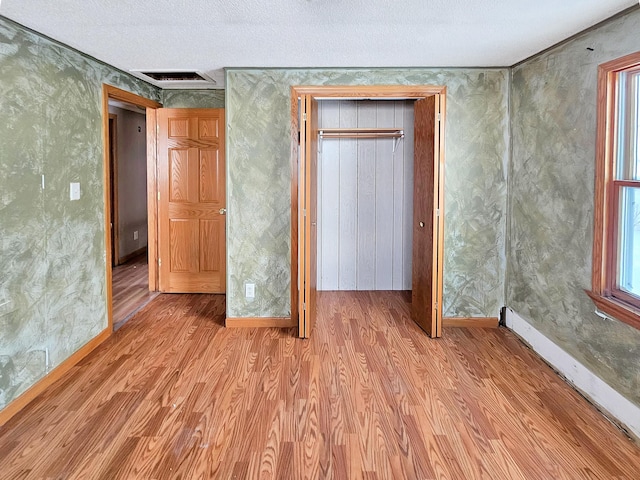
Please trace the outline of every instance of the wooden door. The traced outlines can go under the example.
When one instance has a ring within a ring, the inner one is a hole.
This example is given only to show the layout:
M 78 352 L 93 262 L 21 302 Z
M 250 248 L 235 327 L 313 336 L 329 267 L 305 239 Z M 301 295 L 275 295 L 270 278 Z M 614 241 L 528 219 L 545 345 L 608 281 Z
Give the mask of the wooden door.
M 180 293 L 224 293 L 226 284 L 225 199 L 224 109 L 158 109 L 158 203 L 159 287 L 161 292 Z
M 317 275 L 317 164 L 318 142 L 318 102 L 310 95 L 304 95 L 301 100 L 301 124 L 300 147 L 302 159 L 300 167 L 300 184 L 304 187 L 300 200 L 300 241 L 299 245 L 304 246 L 299 251 L 300 279 L 301 283 L 299 297 L 299 337 L 309 338 L 315 324 L 316 317 Z
M 439 154 L 440 131 L 439 124 L 439 94 L 418 100 L 414 103 L 414 185 L 413 210 L 412 282 L 412 318 L 431 337 L 441 337 L 441 288 L 439 270 L 439 248 L 441 248 L 441 232 L 440 209 L 441 193 L 439 189 L 440 169 Z

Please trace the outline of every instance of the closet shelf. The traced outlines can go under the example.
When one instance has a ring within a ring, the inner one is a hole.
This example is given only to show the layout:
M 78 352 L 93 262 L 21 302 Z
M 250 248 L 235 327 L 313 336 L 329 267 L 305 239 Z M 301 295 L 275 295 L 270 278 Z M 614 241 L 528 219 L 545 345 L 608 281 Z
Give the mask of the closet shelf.
M 320 138 L 404 138 L 404 132 L 402 129 L 386 128 L 324 128 L 319 130 L 319 134 Z

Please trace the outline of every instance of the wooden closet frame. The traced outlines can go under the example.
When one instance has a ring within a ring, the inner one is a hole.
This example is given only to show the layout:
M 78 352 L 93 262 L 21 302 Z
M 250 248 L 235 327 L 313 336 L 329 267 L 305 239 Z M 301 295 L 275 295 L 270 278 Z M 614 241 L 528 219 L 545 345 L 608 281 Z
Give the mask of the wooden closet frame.
M 299 247 L 298 243 L 299 225 L 299 166 L 298 149 L 300 129 L 299 120 L 299 108 L 298 101 L 304 95 L 310 95 L 317 100 L 350 100 L 365 99 L 380 100 L 384 99 L 407 100 L 417 100 L 435 95 L 440 95 L 441 101 L 441 120 L 439 124 L 439 133 L 440 137 L 439 148 L 435 161 L 439 163 L 438 188 L 437 202 L 440 209 L 440 214 L 438 218 L 438 234 L 437 251 L 433 253 L 437 258 L 438 277 L 437 300 L 440 318 L 442 318 L 442 307 L 444 236 L 444 132 L 446 105 L 446 86 L 416 85 L 382 85 L 378 86 L 291 86 L 291 128 L 290 132 L 291 190 L 291 319 L 296 321 L 299 317 L 299 261 Z M 438 331 L 435 336 L 441 336 Z

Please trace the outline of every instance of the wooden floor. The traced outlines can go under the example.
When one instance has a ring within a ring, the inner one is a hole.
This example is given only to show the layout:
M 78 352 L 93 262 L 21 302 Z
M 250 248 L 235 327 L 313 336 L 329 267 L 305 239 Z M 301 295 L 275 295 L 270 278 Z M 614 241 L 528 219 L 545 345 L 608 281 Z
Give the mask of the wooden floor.
M 112 273 L 112 288 L 113 318 L 114 328 L 117 329 L 134 313 L 156 296 L 158 293 L 149 291 L 147 252 L 134 258 L 123 264 L 113 268 Z
M 293 329 L 223 329 L 224 297 L 212 295 L 161 295 L 144 308 L 104 344 L 0 429 L 0 479 L 115 479 L 302 479 L 306 478 L 365 479 L 640 479 L 640 449 L 606 420 L 506 329 L 447 329 L 442 339 L 430 340 L 410 320 L 405 296 L 395 292 L 321 293 L 321 316 L 311 340 L 298 340 Z

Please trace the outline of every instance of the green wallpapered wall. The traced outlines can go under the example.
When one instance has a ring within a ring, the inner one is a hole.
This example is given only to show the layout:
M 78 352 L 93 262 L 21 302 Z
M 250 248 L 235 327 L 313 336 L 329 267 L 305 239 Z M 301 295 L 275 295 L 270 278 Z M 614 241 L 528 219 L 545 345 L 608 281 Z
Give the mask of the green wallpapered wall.
M 508 69 L 261 69 L 241 70 L 232 69 L 227 72 L 226 87 L 227 104 L 228 236 L 228 275 L 227 308 L 230 317 L 285 316 L 290 315 L 290 184 L 291 180 L 290 149 L 290 87 L 294 85 L 360 85 L 391 84 L 444 85 L 447 89 L 445 156 L 445 212 L 444 316 L 497 316 L 504 302 L 506 179 L 508 152 Z M 244 282 L 256 283 L 256 298 L 251 301 L 244 299 Z
M 154 87 L 22 28 L 0 16 L 0 110 L 2 114 L 0 125 L 0 264 L 0 409 L 19 395 L 107 327 L 105 281 L 102 120 L 101 104 L 102 84 L 107 83 L 159 101 L 161 92 Z M 69 182 L 80 182 L 82 195 L 79 201 L 69 201 Z
M 640 10 L 636 9 L 529 61 L 512 69 L 511 122 L 513 151 L 509 179 L 509 218 L 507 293 L 506 304 L 629 399 L 640 406 L 640 331 L 615 320 L 605 320 L 594 314 L 594 305 L 583 290 L 591 287 L 593 220 L 597 65 L 640 50 Z

